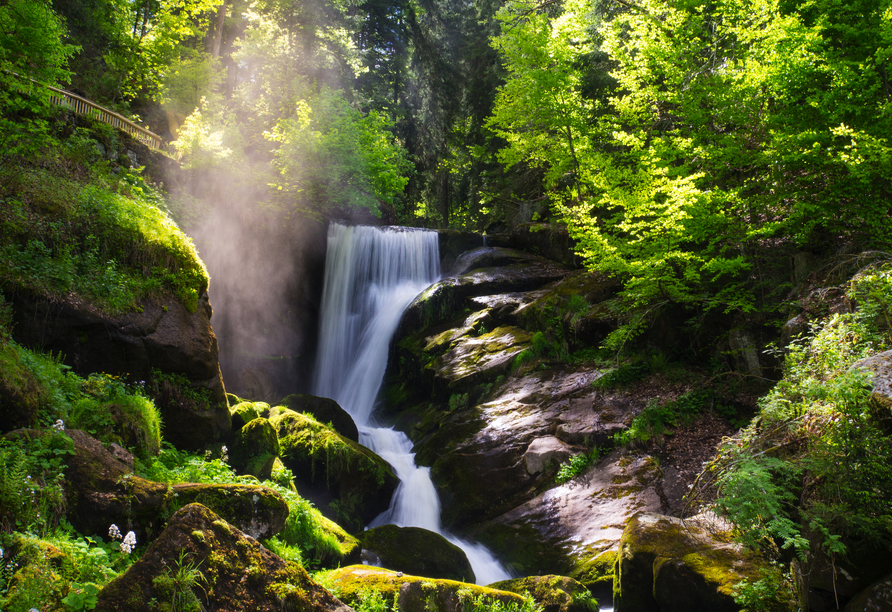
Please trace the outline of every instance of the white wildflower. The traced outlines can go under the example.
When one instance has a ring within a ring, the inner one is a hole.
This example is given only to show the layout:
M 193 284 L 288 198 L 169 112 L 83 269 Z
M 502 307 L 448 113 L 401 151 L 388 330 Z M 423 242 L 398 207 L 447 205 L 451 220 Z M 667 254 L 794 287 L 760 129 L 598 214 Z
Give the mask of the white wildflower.
M 65 430 L 65 426 L 63 421 L 62 419 L 58 419 L 53 425 L 53 429 L 60 432 Z
M 118 527 L 114 524 L 111 524 L 109 528 L 109 532 L 108 533 L 110 538 L 119 540 L 123 537 Z
M 130 554 L 136 545 L 136 537 L 134 532 L 130 530 L 124 538 L 120 546 L 122 553 Z

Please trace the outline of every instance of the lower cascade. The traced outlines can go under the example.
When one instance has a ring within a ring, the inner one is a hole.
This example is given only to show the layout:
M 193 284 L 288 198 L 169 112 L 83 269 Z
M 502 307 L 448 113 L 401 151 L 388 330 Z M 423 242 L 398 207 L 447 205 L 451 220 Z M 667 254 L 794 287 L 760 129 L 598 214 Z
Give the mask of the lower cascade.
M 415 465 L 411 442 L 403 432 L 375 426 L 372 414 L 385 371 L 389 345 L 404 310 L 418 294 L 438 279 L 440 273 L 437 232 L 401 228 L 381 228 L 333 224 L 329 227 L 318 353 L 313 385 L 313 394 L 335 400 L 354 418 L 360 433 L 360 442 L 390 463 L 400 482 L 389 509 L 373 520 L 370 526 L 393 524 L 403 527 L 419 527 L 439 533 L 465 551 L 479 584 L 487 584 L 512 577 L 484 546 L 465 541 L 443 531 L 440 522 L 439 498 L 430 477 L 430 468 Z

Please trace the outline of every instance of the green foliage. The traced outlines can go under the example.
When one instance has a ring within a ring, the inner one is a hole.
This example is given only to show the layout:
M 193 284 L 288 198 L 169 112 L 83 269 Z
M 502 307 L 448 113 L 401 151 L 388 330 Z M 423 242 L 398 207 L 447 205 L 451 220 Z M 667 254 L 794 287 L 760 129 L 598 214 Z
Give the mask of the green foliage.
M 88 180 L 41 168 L 23 167 L 17 176 L 6 173 L 0 191 L 0 225 L 3 229 L 0 245 L 0 280 L 52 296 L 74 294 L 90 300 L 95 306 L 114 313 L 139 309 L 140 300 L 172 293 L 194 312 L 199 298 L 207 289 L 208 275 L 190 239 L 181 232 L 163 209 L 163 199 L 155 189 L 147 185 L 138 171 L 122 171 L 117 175 L 101 173 L 101 168 Z
M 184 549 L 172 563 L 172 567 L 168 565 L 165 574 L 159 574 L 153 578 L 153 585 L 158 594 L 159 603 L 171 612 L 197 612 L 205 609 L 194 592 L 194 586 L 202 589 L 207 582 L 200 569 L 200 562 L 196 564 L 193 560 L 187 558 L 187 553 Z
M 665 434 L 671 434 L 675 427 L 689 424 L 699 415 L 714 405 L 714 397 L 706 391 L 687 392 L 675 400 L 666 402 L 652 400 L 644 410 L 634 418 L 630 427 L 616 434 L 616 443 L 620 445 L 628 444 L 634 441 L 646 442 L 658 436 Z
M 574 455 L 569 460 L 561 465 L 555 478 L 555 482 L 560 485 L 565 483 L 575 478 L 586 471 L 589 467 L 596 463 L 604 456 L 606 449 L 596 446 L 589 451 L 590 452 Z
M 849 297 L 858 296 L 860 309 L 854 314 L 835 315 L 815 326 L 811 336 L 797 340 L 787 350 L 784 379 L 761 401 L 759 418 L 736 438 L 725 445 L 710 471 L 718 487 L 717 509 L 736 524 L 745 542 L 771 550 L 775 542 L 802 555 L 808 550 L 820 549 L 832 556 L 844 554 L 852 540 L 892 543 L 892 480 L 886 467 L 892 458 L 892 439 L 872 406 L 868 374 L 852 365 L 858 360 L 887 349 L 891 340 L 885 316 L 889 265 L 868 268 L 852 280 Z M 803 537 L 807 526 L 810 540 Z
M 73 443 L 64 433 L 54 428 L 44 432 L 7 438 L 0 438 L 0 532 L 21 531 L 44 535 L 54 531 L 64 513 L 65 501 L 63 486 L 64 472 L 68 455 L 73 454 Z
M 136 468 L 136 473 L 150 480 L 172 484 L 181 483 L 205 483 L 228 484 L 238 482 L 238 477 L 224 460 L 219 457 L 213 458 L 210 453 L 199 454 L 178 450 L 166 442 L 161 444 L 161 452 L 156 456 L 152 456 L 142 460 L 137 457 Z
M 454 394 L 450 396 L 448 408 L 450 412 L 463 409 L 467 407 L 469 401 L 469 397 L 467 393 L 463 394 Z
M 98 585 L 91 583 L 80 584 L 72 581 L 69 592 L 62 600 L 68 609 L 79 611 L 82 610 L 93 610 L 98 602 L 98 596 L 99 589 Z
M 49 102 L 50 92 L 42 85 L 64 85 L 70 79 L 66 64 L 77 47 L 64 43 L 65 25 L 46 0 L 9 0 L 0 5 L 0 170 L 11 163 L 17 156 L 31 155 L 54 143 L 49 126 L 50 109 Z
M 761 570 L 762 578 L 752 582 L 744 579 L 733 588 L 734 602 L 741 607 L 741 612 L 762 612 L 776 609 L 786 601 L 790 599 L 790 595 L 793 589 L 792 580 L 789 574 L 784 575 L 779 568 Z
M 313 208 L 330 211 L 339 207 L 356 210 L 364 208 L 378 215 L 380 203 L 391 205 L 407 183 L 408 162 L 405 151 L 395 143 L 389 131 L 392 127 L 385 115 L 372 111 L 364 116 L 347 102 L 342 93 L 324 87 L 319 93 L 297 103 L 294 117 L 281 119 L 267 137 L 278 144 L 276 163 L 282 178 L 276 187 L 282 192 L 300 194 Z
M 615 367 L 607 371 L 593 381 L 592 386 L 596 388 L 605 390 L 626 387 L 642 379 L 646 376 L 651 373 L 650 365 L 645 361 L 633 360 Z

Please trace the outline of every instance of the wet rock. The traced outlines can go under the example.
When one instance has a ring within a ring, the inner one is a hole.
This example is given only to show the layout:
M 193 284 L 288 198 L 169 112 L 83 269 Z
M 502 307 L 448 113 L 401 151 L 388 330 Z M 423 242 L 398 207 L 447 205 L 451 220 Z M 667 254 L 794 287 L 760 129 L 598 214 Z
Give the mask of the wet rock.
M 178 605 L 177 609 L 204 609 L 209 612 L 234 610 L 273 611 L 295 609 L 310 612 L 350 612 L 349 608 L 312 580 L 303 568 L 292 562 L 283 560 L 200 504 L 189 504 L 172 516 L 167 527 L 135 564 L 100 591 L 96 608 L 98 612 L 124 610 L 136 612 L 155 610 L 161 605 Z M 180 569 L 195 570 L 194 580 L 184 590 L 182 584 L 177 585 L 171 577 Z
M 358 531 L 387 508 L 399 482 L 389 464 L 373 452 L 322 424 L 311 417 L 283 407 L 276 407 L 271 412 L 270 421 L 276 429 L 280 443 L 282 462 L 293 471 L 298 489 L 302 496 L 312 501 L 327 516 L 351 531 Z
M 14 310 L 14 337 L 22 345 L 63 355 L 66 364 L 80 375 L 103 372 L 145 381 L 151 378 L 153 368 L 165 373 L 186 377 L 189 387 L 207 394 L 208 403 L 199 407 L 178 402 L 172 395 L 155 398 L 165 426 L 165 439 L 180 448 L 197 449 L 223 439 L 229 434 L 231 423 L 218 361 L 217 341 L 210 324 L 212 311 L 206 292 L 199 300 L 194 313 L 176 298 L 143 302 L 141 312 L 113 316 L 101 313 L 87 303 L 65 298 L 50 301 L 18 292 L 12 302 Z
M 534 475 L 544 471 L 546 467 L 566 461 L 573 453 L 573 449 L 562 441 L 555 437 L 542 437 L 532 441 L 523 456 L 523 459 L 527 472 Z
M 449 276 L 434 284 L 418 296 L 404 313 L 395 337 L 396 342 L 417 331 L 453 317 L 464 309 L 470 297 L 533 290 L 567 276 L 568 270 L 553 261 L 516 251 L 491 247 L 481 247 L 462 255 L 455 268 L 462 273 Z
M 529 594 L 542 608 L 543 612 L 598 612 L 599 608 L 597 602 L 593 600 L 588 590 L 584 585 L 569 577 L 552 575 L 533 576 L 497 582 L 488 586 L 492 588 L 522 594 Z
M 240 473 L 253 475 L 262 481 L 270 478 L 274 463 L 280 452 L 280 446 L 276 430 L 266 418 L 255 418 L 249 422 L 235 434 L 229 453 L 232 466 Z
M 623 534 L 617 559 L 614 587 L 614 605 L 617 612 L 678 612 L 694 610 L 738 612 L 741 607 L 734 602 L 733 588 L 742 580 L 755 581 L 764 578 L 764 572 L 778 572 L 777 568 L 735 544 L 730 544 L 729 526 L 703 517 L 686 521 L 643 511 L 630 520 Z M 792 610 L 796 608 L 792 601 L 769 602 L 771 610 Z
M 154 538 L 161 530 L 168 515 L 179 507 L 194 501 L 201 501 L 247 532 L 259 537 L 270 537 L 282 529 L 288 514 L 287 504 L 275 491 L 259 485 L 239 484 L 224 485 L 210 484 L 186 484 L 168 485 L 147 480 L 132 474 L 132 466 L 118 459 L 105 449 L 100 442 L 81 430 L 66 430 L 66 434 L 73 440 L 75 453 L 69 458 L 66 473 L 66 497 L 68 508 L 67 519 L 83 534 L 106 536 L 110 524 L 125 525 L 135 531 L 139 541 Z
M 441 535 L 418 527 L 400 527 L 393 525 L 384 525 L 362 532 L 360 540 L 365 553 L 376 556 L 378 566 L 412 575 L 446 579 L 472 583 L 476 581 L 474 573 L 464 552 Z
M 519 328 L 507 327 L 501 327 L 477 337 L 463 336 L 452 343 L 450 349 L 443 355 L 434 360 L 430 367 L 435 375 L 435 379 L 449 389 L 460 392 L 487 379 L 491 379 L 508 371 L 515 356 L 528 347 L 531 339 L 531 334 Z
M 357 427 L 353 419 L 335 400 L 304 394 L 290 394 L 277 403 L 299 413 L 308 413 L 321 423 L 330 424 L 341 435 L 355 442 L 359 440 Z
M 659 511 L 661 502 L 655 487 L 661 475 L 656 459 L 648 455 L 626 456 L 616 450 L 584 474 L 564 484 L 547 490 L 526 502 L 474 529 L 471 533 L 500 557 L 510 559 L 515 569 L 523 575 L 534 575 L 540 572 L 570 574 L 580 562 L 614 546 L 621 537 L 626 521 L 639 510 Z
M 756 347 L 748 335 L 741 329 L 736 328 L 731 330 L 729 337 L 729 343 L 735 363 L 736 369 L 741 372 L 755 376 L 761 376 L 761 368 Z
M 328 572 L 327 579 L 337 590 L 341 599 L 350 605 L 357 606 L 364 595 L 370 591 L 378 591 L 385 601 L 402 612 L 460 612 L 472 603 L 479 600 L 485 605 L 497 602 L 504 605 L 511 604 L 519 606 L 524 603 L 524 598 L 517 594 L 455 581 L 406 575 L 401 572 L 366 566 L 352 566 Z

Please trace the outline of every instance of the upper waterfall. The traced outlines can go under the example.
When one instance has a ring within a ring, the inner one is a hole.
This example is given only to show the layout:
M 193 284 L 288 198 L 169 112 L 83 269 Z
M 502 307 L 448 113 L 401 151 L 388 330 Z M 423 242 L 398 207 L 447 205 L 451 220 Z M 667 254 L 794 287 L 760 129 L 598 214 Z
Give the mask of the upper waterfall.
M 402 228 L 382 228 L 333 224 L 329 227 L 320 330 L 320 340 L 313 386 L 313 394 L 334 399 L 362 426 L 368 423 L 385 370 L 390 339 L 395 332 L 403 311 L 420 292 L 438 279 L 440 273 L 438 239 L 437 232 Z

